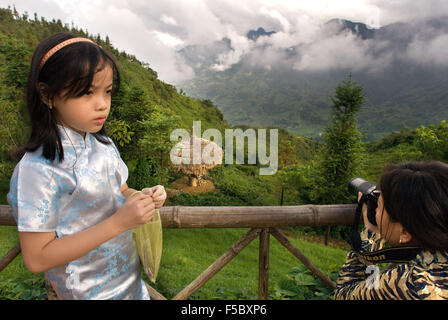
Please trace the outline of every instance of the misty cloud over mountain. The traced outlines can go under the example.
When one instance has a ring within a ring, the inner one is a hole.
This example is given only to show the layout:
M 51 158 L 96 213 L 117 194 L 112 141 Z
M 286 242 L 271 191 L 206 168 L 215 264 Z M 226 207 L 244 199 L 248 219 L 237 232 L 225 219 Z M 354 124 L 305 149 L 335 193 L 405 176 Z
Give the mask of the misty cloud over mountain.
M 333 19 L 319 26 L 310 26 L 302 33 L 287 34 L 282 31 L 266 31 L 261 27 L 257 30 L 250 30 L 246 37 L 237 34 L 233 39 L 227 37 L 209 44 L 188 46 L 179 51 L 186 63 L 198 73 L 207 69 L 218 71 L 223 71 L 244 60 L 254 66 L 262 67 L 270 69 L 277 66 L 288 67 L 298 71 L 322 71 L 340 69 L 347 69 L 374 73 L 383 71 L 398 60 L 424 67 L 448 67 L 448 23 L 446 17 L 437 19 L 416 21 L 411 23 L 399 23 L 388 25 L 378 29 L 373 29 L 362 23 L 355 23 L 347 20 Z
M 360 115 L 360 127 L 368 139 L 377 138 L 383 134 L 406 127 L 414 128 L 423 124 L 438 123 L 448 115 L 448 19 L 443 17 L 426 19 L 404 23 L 396 23 L 375 29 L 364 24 L 341 19 L 333 19 L 319 25 L 308 26 L 303 33 L 288 33 L 260 28 L 250 30 L 245 37 L 238 37 L 236 42 L 231 38 L 225 38 L 208 45 L 188 46 L 178 52 L 195 72 L 195 78 L 180 85 L 188 92 L 197 97 L 212 99 L 222 110 L 225 116 L 234 124 L 262 125 L 278 125 L 303 134 L 317 137 L 329 119 L 329 102 L 334 88 L 351 73 L 354 80 L 364 87 L 367 97 L 367 103 Z
M 354 65 L 358 68 L 376 69 L 377 65 L 391 58 L 385 54 L 380 60 L 369 50 L 371 45 L 352 41 L 349 37 L 340 36 L 331 39 L 321 32 L 324 24 L 334 18 L 361 22 L 375 28 L 401 23 L 418 26 L 420 22 L 448 16 L 448 3 L 444 0 L 430 0 L 426 1 L 404 0 L 385 1 L 381 0 L 283 0 L 279 1 L 265 0 L 242 0 L 237 2 L 225 0 L 187 0 L 183 1 L 171 0 L 160 1 L 122 0 L 95 1 L 87 0 L 49 0 L 43 1 L 13 0 L 0 0 L 0 6 L 14 5 L 22 13 L 27 12 L 32 17 L 34 12 L 48 19 L 60 19 L 62 23 L 73 24 L 87 30 L 92 34 L 108 35 L 115 47 L 136 56 L 140 60 L 149 64 L 158 74 L 160 79 L 174 85 L 195 77 L 194 68 L 178 52 L 191 46 L 212 47 L 214 43 L 226 38 L 231 40 L 232 52 L 223 53 L 215 63 L 215 69 L 223 70 L 240 61 L 249 54 L 254 56 L 252 61 L 264 60 L 266 65 L 283 60 L 286 49 L 295 50 L 301 49 L 299 59 L 291 61 L 297 70 L 320 69 L 339 64 L 341 66 Z M 421 39 L 416 36 L 414 45 L 408 53 L 410 58 L 418 58 L 427 41 L 431 40 L 428 55 L 438 61 L 444 63 L 437 54 L 440 46 L 444 46 L 444 39 L 428 39 L 424 35 Z M 262 26 L 266 32 L 276 31 L 271 37 L 259 37 L 255 45 L 246 34 L 251 30 L 256 30 Z M 323 49 L 334 51 L 332 55 L 322 54 Z M 265 41 L 269 50 L 259 50 Z M 366 62 L 371 60 L 373 67 L 366 67 Z M 381 45 L 374 45 L 376 51 L 381 51 Z M 360 59 L 365 56 L 370 59 Z

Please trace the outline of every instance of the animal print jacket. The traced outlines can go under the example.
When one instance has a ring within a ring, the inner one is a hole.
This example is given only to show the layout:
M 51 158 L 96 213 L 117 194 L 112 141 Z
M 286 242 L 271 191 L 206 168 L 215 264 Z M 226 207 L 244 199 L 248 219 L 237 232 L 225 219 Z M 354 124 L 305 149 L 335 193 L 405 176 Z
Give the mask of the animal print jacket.
M 380 271 L 376 265 L 369 265 L 352 250 L 347 255 L 347 259 L 340 272 L 337 282 L 337 288 L 335 294 L 335 299 L 340 300 L 408 300 L 431 299 L 448 300 L 448 252 L 432 252 L 423 250 L 412 260 L 407 263 L 391 265 Z M 364 229 L 361 235 L 363 250 L 372 251 L 378 250 L 382 248 L 385 242 L 376 234 Z

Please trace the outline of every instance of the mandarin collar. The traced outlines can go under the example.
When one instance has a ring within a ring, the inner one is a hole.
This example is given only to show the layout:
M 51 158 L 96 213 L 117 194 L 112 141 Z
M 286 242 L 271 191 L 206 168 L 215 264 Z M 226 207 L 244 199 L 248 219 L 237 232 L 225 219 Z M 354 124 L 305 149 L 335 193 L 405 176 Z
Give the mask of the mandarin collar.
M 80 147 L 83 149 L 90 147 L 90 133 L 86 132 L 85 138 L 80 134 L 79 133 L 72 129 L 58 124 L 57 126 L 59 131 L 62 143 L 65 144 L 72 145 L 76 147 Z

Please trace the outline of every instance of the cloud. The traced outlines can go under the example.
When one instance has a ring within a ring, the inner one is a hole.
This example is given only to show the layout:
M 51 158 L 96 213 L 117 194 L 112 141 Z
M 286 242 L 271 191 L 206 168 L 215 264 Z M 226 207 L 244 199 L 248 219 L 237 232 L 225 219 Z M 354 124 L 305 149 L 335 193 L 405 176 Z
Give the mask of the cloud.
M 392 60 L 393 56 L 389 51 L 380 55 L 374 55 L 376 43 L 372 40 L 361 40 L 352 34 L 342 34 L 337 36 L 329 38 L 325 38 L 315 42 L 303 48 L 303 54 L 301 54 L 298 60 L 294 63 L 293 68 L 299 71 L 328 71 L 342 69 L 342 70 L 361 71 L 371 73 L 375 73 L 383 70 L 388 67 Z
M 419 1 L 407 0 L 382 1 L 378 0 L 246 0 L 237 2 L 224 0 L 190 0 L 186 1 L 170 0 L 147 1 L 143 0 L 47 0 L 39 1 L 13 0 L 19 12 L 28 11 L 31 17 L 34 11 L 50 20 L 54 18 L 85 29 L 94 34 L 108 35 L 114 46 L 150 64 L 162 80 L 175 84 L 194 76 L 193 70 L 178 52 L 182 48 L 196 45 L 206 47 L 225 38 L 231 39 L 232 50 L 218 53 L 213 64 L 214 70 L 224 70 L 245 58 L 255 59 L 265 66 L 273 66 L 277 63 L 291 62 L 297 70 L 320 70 L 337 67 L 350 67 L 372 71 L 390 63 L 393 53 L 380 49 L 388 44 L 363 42 L 347 34 L 327 38 L 321 34 L 321 25 L 334 17 L 365 23 L 377 27 L 400 21 L 413 22 L 432 17 L 448 15 L 448 5 L 446 0 Z M 445 63 L 442 52 L 446 52 L 446 36 L 440 35 L 434 38 L 416 37 L 405 56 L 410 59 Z M 270 37 L 261 37 L 255 43 L 246 38 L 247 31 L 260 27 L 277 32 Z M 12 0 L 0 0 L 0 6 L 12 5 Z M 288 52 L 300 54 L 292 60 Z
M 262 6 L 259 11 L 261 14 L 278 21 L 281 25 L 282 29 L 285 33 L 289 33 L 291 26 L 291 24 L 288 19 L 284 16 L 277 10 L 269 9 L 265 6 Z
M 380 11 L 380 18 L 383 25 L 399 22 L 409 22 L 422 20 L 424 19 L 442 17 L 448 15 L 448 4 L 446 0 L 430 0 L 426 1 L 404 0 L 391 0 L 387 1 L 381 0 L 369 0 L 368 3 L 373 6 L 378 8 Z
M 448 66 L 448 61 L 447 57 L 448 49 L 448 34 L 442 34 L 430 39 L 418 35 L 410 45 L 407 51 L 407 57 L 414 62 L 418 63 L 425 66 Z
M 250 42 L 245 35 L 243 36 L 238 34 L 233 28 L 229 27 L 229 29 L 226 33 L 226 37 L 231 40 L 231 48 L 228 52 L 222 53 L 218 55 L 218 63 L 212 65 L 211 68 L 216 71 L 222 71 L 227 69 L 233 65 L 239 62 L 244 55 L 250 52 L 251 46 Z
M 184 43 L 185 42 L 175 36 L 172 35 L 167 33 L 156 31 L 154 31 L 154 32 L 159 40 L 165 45 L 169 47 L 178 47 Z
M 172 25 L 177 26 L 177 21 L 172 17 L 165 14 L 162 14 L 162 16 L 160 18 L 161 21 L 167 24 L 168 24 Z
M 67 21 L 67 16 L 68 16 L 64 10 L 61 10 L 60 6 L 54 1 L 48 0 L 38 1 L 16 0 L 0 0 L 0 6 L 4 8 L 11 7 L 15 6 L 19 13 L 24 13 L 26 10 L 32 19 L 35 12 L 37 13 L 39 17 L 44 17 L 48 20 L 56 19 L 61 19 L 61 21 L 69 22 L 71 21 Z

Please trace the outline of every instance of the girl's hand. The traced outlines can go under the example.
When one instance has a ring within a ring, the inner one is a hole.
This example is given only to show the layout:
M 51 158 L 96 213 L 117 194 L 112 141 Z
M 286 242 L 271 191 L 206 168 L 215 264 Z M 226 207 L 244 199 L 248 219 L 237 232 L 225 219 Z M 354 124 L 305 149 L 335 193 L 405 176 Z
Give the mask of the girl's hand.
M 153 200 L 155 204 L 155 208 L 161 208 L 163 205 L 167 197 L 167 195 L 163 186 L 161 185 L 157 185 L 151 188 L 146 188 L 142 189 L 142 192 L 148 195 L 151 195 Z
M 379 233 L 378 227 L 370 223 L 367 217 L 367 205 L 368 204 L 364 203 L 362 209 L 363 218 L 364 226 L 371 231 L 375 233 Z M 359 202 L 362 196 L 362 194 L 360 191 L 358 194 L 358 202 Z
M 152 197 L 142 192 L 137 194 L 130 199 L 126 201 L 122 207 L 114 214 L 115 223 L 120 230 L 126 231 L 146 223 L 153 218 L 155 211 L 155 204 Z

